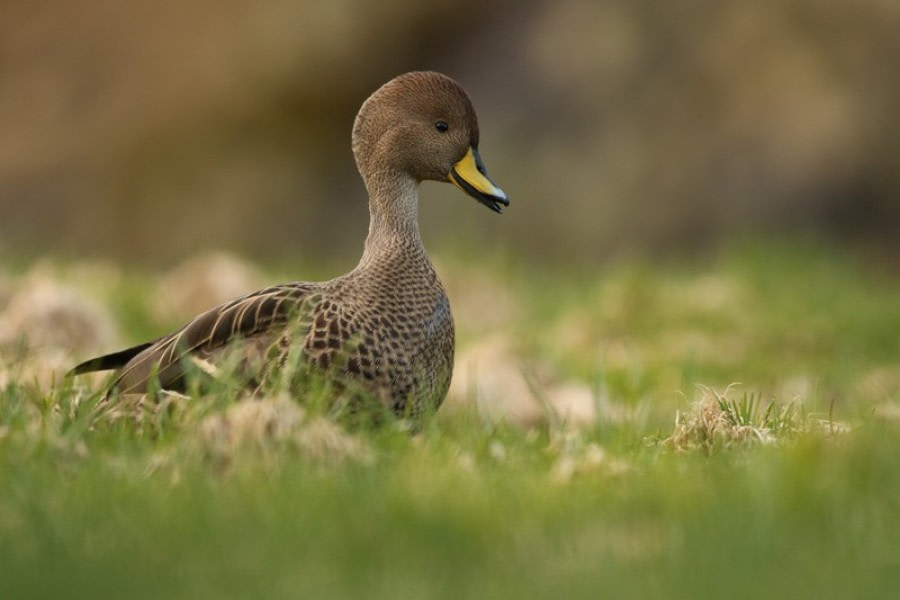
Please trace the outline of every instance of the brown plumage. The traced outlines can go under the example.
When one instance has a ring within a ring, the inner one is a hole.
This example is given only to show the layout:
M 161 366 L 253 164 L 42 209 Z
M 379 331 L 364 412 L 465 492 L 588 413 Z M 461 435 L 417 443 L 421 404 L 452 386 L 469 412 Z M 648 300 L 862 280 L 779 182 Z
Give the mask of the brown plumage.
M 269 287 L 207 311 L 176 331 L 157 340 L 80 364 L 72 374 L 119 368 L 109 390 L 121 393 L 145 393 L 155 385 L 162 389 L 184 390 L 186 374 L 198 359 L 214 365 L 229 364 L 245 377 L 248 385 L 259 385 L 294 364 L 313 370 L 336 382 L 340 389 L 356 385 L 398 415 L 417 416 L 440 405 L 448 389 L 453 366 L 454 328 L 449 301 L 422 244 L 417 224 L 418 184 L 424 180 L 449 181 L 497 213 L 509 203 L 506 196 L 487 176 L 477 151 L 479 135 L 474 107 L 464 90 L 449 77 L 433 72 L 411 72 L 389 81 L 363 103 L 352 130 L 353 153 L 369 194 L 370 226 L 361 261 L 350 273 L 323 283 L 298 282 Z

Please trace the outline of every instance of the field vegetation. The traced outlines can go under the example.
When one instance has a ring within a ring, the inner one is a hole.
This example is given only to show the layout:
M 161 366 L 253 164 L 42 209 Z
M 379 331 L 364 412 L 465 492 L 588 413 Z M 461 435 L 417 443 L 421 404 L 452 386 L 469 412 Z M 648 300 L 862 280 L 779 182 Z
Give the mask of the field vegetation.
M 363 597 L 367 598 L 572 597 L 889 598 L 900 588 L 900 296 L 896 267 L 862 252 L 839 251 L 819 244 L 768 240 L 738 243 L 703 258 L 624 260 L 592 268 L 527 265 L 504 256 L 486 260 L 440 252 L 439 269 L 446 280 L 458 323 L 457 369 L 451 396 L 422 432 L 411 436 L 402 422 L 351 430 L 332 420 L 315 389 L 301 402 L 284 394 L 248 401 L 226 386 L 198 397 L 169 396 L 157 404 L 102 403 L 103 377 L 67 379 L 62 374 L 78 360 L 162 333 L 211 303 L 292 276 L 287 269 L 262 269 L 226 255 L 202 255 L 166 274 L 129 272 L 110 264 L 51 261 L 23 265 L 0 274 L 0 597 L 178 598 L 219 597 Z M 313 266 L 301 272 L 326 277 L 330 269 Z

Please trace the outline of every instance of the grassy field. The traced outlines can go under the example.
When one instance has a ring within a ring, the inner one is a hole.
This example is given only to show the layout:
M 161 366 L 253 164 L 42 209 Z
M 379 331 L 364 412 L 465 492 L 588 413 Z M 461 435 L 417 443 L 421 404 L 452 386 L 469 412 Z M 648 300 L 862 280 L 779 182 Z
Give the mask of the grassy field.
M 97 405 L 102 379 L 64 381 L 59 374 L 77 359 L 164 332 L 190 314 L 170 305 L 159 308 L 166 277 L 126 273 L 110 265 L 45 263 L 1 274 L 0 294 L 0 598 L 406 597 L 567 597 L 893 598 L 900 587 L 900 290 L 896 271 L 865 256 L 809 244 L 743 243 L 701 260 L 614 263 L 597 269 L 530 268 L 506 257 L 483 264 L 446 257 L 439 266 L 450 291 L 459 329 L 457 382 L 445 408 L 415 437 L 396 426 L 352 433 L 285 397 L 240 403 L 226 393 L 169 402 L 160 411 L 114 411 Z M 53 308 L 56 296 L 78 309 L 73 317 Z M 284 274 L 251 272 L 245 279 L 279 280 Z

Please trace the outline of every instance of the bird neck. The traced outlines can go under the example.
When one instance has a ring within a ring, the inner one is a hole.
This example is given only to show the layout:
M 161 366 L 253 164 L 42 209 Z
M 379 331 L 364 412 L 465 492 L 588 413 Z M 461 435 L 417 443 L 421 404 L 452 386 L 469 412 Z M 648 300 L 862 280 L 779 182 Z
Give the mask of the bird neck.
M 369 193 L 370 223 L 360 267 L 377 262 L 401 262 L 413 259 L 427 258 L 419 232 L 418 221 L 418 182 L 406 175 L 384 173 L 374 177 L 366 178 L 366 186 Z

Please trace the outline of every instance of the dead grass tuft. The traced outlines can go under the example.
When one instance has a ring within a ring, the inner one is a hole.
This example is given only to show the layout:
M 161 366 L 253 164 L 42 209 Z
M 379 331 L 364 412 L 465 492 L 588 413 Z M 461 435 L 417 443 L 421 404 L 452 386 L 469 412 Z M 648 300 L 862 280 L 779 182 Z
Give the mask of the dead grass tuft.
M 510 337 L 498 334 L 468 347 L 457 356 L 445 410 L 451 411 L 473 405 L 484 418 L 490 421 L 503 421 L 525 429 L 556 422 L 588 428 L 598 421 L 598 407 L 597 394 L 586 384 L 556 377 L 553 369 L 544 363 L 527 360 L 515 347 Z
M 209 252 L 196 255 L 186 260 L 164 275 L 159 283 L 159 292 L 156 296 L 156 301 L 152 307 L 157 318 L 165 320 L 170 318 L 196 314 L 260 288 L 264 285 L 265 279 L 261 272 L 254 264 L 226 252 Z
M 92 353 L 114 345 L 118 337 L 112 317 L 103 305 L 72 286 L 60 282 L 42 266 L 38 266 L 4 293 L 8 299 L 0 308 L 0 386 L 13 381 L 34 382 L 42 389 L 52 386 L 74 363 L 74 354 Z
M 274 456 L 289 448 L 295 449 L 301 457 L 313 463 L 325 466 L 332 466 L 350 461 L 366 463 L 372 460 L 372 451 L 368 443 L 358 436 L 353 436 L 339 425 L 321 416 L 312 416 L 284 393 L 271 398 L 249 399 L 236 403 L 223 412 L 208 416 L 201 421 L 199 428 L 199 437 L 205 451 L 220 464 L 228 467 L 235 462 L 241 454 L 247 452 Z
M 39 274 L 35 274 L 26 278 L 23 284 L 10 296 L 9 301 L 0 315 L 0 346 L 8 347 L 23 343 L 32 348 L 59 348 L 67 350 L 90 348 L 98 348 L 109 345 L 116 337 L 112 318 L 101 304 L 92 300 L 74 288 Z
M 662 441 L 663 447 L 679 452 L 698 450 L 708 453 L 727 448 L 777 444 L 779 439 L 805 429 L 804 419 L 795 411 L 793 404 L 782 406 L 772 401 L 764 409 L 754 395 L 745 393 L 738 401 L 728 397 L 734 388 L 733 384 L 722 393 L 701 385 L 702 396 L 688 413 L 676 412 L 675 429 L 672 435 Z

